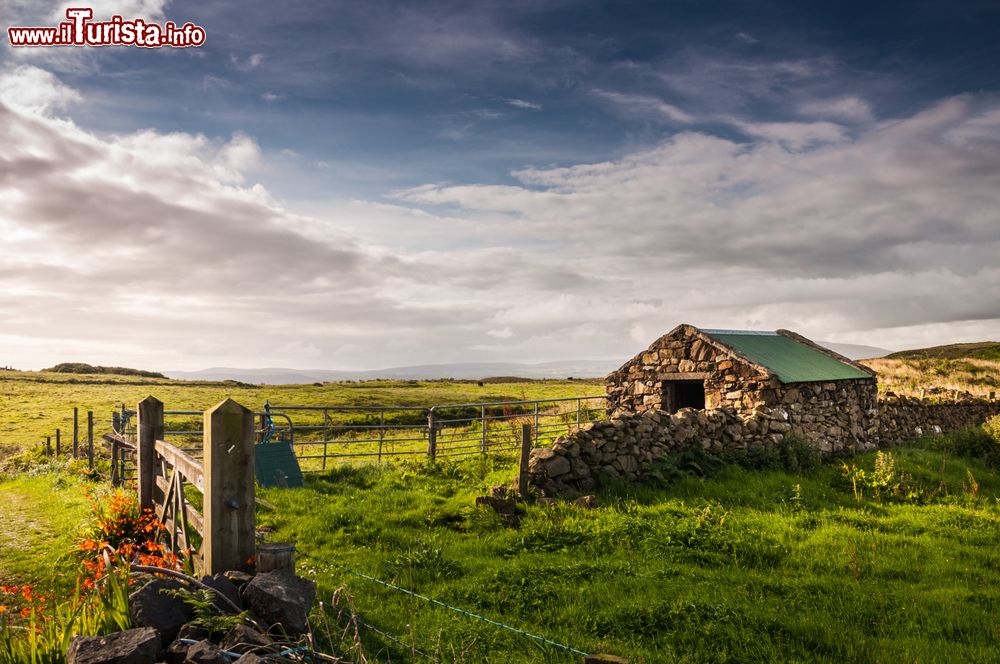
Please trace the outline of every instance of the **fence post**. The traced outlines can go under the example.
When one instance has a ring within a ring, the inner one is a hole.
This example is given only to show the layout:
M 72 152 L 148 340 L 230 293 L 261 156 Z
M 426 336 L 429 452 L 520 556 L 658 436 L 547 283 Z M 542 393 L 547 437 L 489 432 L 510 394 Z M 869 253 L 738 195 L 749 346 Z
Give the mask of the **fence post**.
M 73 455 L 74 459 L 78 457 L 79 453 L 79 426 L 78 407 L 73 407 Z
M 87 416 L 87 424 L 88 430 L 87 434 L 88 438 L 88 449 L 89 469 L 93 470 L 94 466 L 94 441 L 93 437 L 94 433 L 93 418 L 93 411 L 88 411 Z
M 119 459 L 119 444 L 117 440 L 112 441 L 111 464 L 111 483 L 113 487 L 121 486 L 122 482 L 119 476 L 120 472 Z
M 529 480 L 528 468 L 530 453 L 532 444 L 531 425 L 526 423 L 521 427 L 521 449 L 519 469 L 518 488 L 519 496 L 524 500 L 528 494 L 528 478 Z
M 156 462 L 155 441 L 164 437 L 164 410 L 163 403 L 154 397 L 150 396 L 137 404 L 137 480 L 140 509 L 154 509 L 153 489 L 155 485 L 156 469 Z
M 485 405 L 481 407 L 481 454 L 485 456 L 487 449 L 487 430 L 486 407 Z
M 61 431 L 58 427 L 55 431 L 55 436 L 56 444 L 55 448 L 56 456 L 61 456 L 62 449 L 61 448 Z
M 255 552 L 254 417 L 252 411 L 228 398 L 204 414 L 204 471 L 205 479 L 204 506 L 203 573 L 209 575 L 230 570 L 247 569 Z
M 45 449 L 46 455 L 52 457 L 53 453 L 51 442 L 51 435 L 46 437 Z
M 434 461 L 436 456 L 437 436 L 435 417 L 435 413 L 432 407 L 428 412 L 428 448 L 427 452 L 430 460 Z

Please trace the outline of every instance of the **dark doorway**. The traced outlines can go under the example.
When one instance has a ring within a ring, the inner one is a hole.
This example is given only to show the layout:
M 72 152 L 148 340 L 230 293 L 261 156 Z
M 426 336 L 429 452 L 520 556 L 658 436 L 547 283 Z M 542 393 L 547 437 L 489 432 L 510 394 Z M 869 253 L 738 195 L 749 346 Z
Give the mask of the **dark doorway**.
M 705 389 L 703 380 L 675 380 L 663 382 L 663 407 L 668 412 L 673 413 L 682 408 L 688 407 L 700 410 L 705 409 Z

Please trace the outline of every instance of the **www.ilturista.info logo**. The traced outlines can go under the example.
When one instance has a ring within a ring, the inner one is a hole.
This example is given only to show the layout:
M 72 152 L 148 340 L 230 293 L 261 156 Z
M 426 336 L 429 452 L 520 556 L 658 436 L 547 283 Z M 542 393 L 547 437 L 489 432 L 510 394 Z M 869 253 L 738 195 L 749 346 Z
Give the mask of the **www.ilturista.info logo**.
M 205 44 L 206 32 L 204 28 L 189 22 L 179 27 L 172 21 L 167 21 L 162 25 L 139 18 L 128 20 L 119 15 L 113 15 L 109 21 L 91 21 L 94 11 L 90 8 L 70 8 L 65 11 L 68 21 L 60 22 L 58 26 L 42 27 L 9 27 L 7 31 L 10 44 L 16 47 L 80 46 L 131 46 L 147 48 L 172 47 L 197 47 Z

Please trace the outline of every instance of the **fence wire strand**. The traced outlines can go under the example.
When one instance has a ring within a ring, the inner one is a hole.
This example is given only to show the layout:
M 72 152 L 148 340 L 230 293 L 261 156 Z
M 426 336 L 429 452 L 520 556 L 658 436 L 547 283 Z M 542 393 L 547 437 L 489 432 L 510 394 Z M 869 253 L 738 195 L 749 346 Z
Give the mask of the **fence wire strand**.
M 550 646 L 584 657 L 590 654 L 572 647 L 526 631 L 519 628 L 496 621 L 486 617 L 420 594 L 413 591 L 390 583 L 337 563 L 308 553 L 296 547 L 294 551 L 303 557 L 332 567 L 393 590 L 456 613 L 491 625 Z

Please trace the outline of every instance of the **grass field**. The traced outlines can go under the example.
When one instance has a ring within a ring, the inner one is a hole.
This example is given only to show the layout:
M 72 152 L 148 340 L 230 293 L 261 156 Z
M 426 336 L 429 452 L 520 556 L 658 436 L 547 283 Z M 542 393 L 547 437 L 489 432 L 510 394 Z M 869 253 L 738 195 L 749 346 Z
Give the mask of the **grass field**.
M 518 523 L 510 524 L 474 502 L 490 485 L 510 481 L 514 468 L 501 459 L 389 467 L 345 468 L 311 478 L 305 489 L 271 489 L 261 494 L 274 508 L 260 508 L 257 524 L 271 528 L 270 541 L 291 541 L 311 556 L 299 555 L 299 573 L 315 578 L 327 608 L 338 589 L 348 592 L 361 619 L 360 634 L 370 661 L 423 661 L 417 650 L 450 662 L 579 662 L 578 657 L 409 597 L 343 570 L 347 567 L 586 652 L 611 652 L 644 662 L 994 662 L 1000 630 L 1000 475 L 977 460 L 957 457 L 930 439 L 891 452 L 908 491 L 876 496 L 875 483 L 852 484 L 842 465 L 855 466 L 875 477 L 875 454 L 833 461 L 799 472 L 720 465 L 707 477 L 684 475 L 670 483 L 604 490 L 593 510 L 572 504 L 527 504 Z M 65 591 L 72 586 L 72 569 L 65 566 L 66 555 L 87 512 L 78 475 L 64 472 L 36 472 L 0 484 L 0 583 L 23 582 Z
M 381 406 L 430 406 L 438 404 L 507 400 L 548 399 L 603 394 L 602 381 L 570 380 L 503 382 L 447 381 L 376 381 L 311 385 L 269 385 L 253 386 L 231 383 L 204 383 L 103 375 L 85 375 L 39 372 L 0 371 L 0 452 L 37 444 L 60 427 L 67 441 L 72 434 L 72 408 L 79 407 L 84 427 L 86 411 L 93 410 L 98 435 L 109 430 L 111 413 L 124 402 L 132 409 L 139 400 L 152 395 L 163 401 L 168 410 L 206 410 L 226 397 L 255 410 L 261 410 L 265 402 L 302 405 Z
M 300 558 L 300 570 L 314 573 L 326 603 L 341 585 L 348 589 L 363 620 L 422 652 L 442 652 L 443 661 L 484 662 L 576 661 L 573 656 L 408 597 L 330 565 L 345 566 L 588 652 L 613 652 L 637 662 L 996 662 L 1000 600 L 1000 475 L 975 460 L 954 458 L 925 444 L 894 451 L 898 474 L 919 491 L 917 498 L 876 498 L 871 490 L 858 496 L 838 461 L 799 473 L 725 466 L 710 478 L 689 477 L 666 486 L 610 490 L 599 495 L 600 508 L 589 509 L 571 504 L 529 505 L 516 526 L 473 504 L 489 485 L 509 480 L 514 469 L 501 462 L 478 461 L 432 467 L 345 469 L 312 479 L 304 490 L 268 490 L 264 496 L 277 508 L 260 514 L 261 521 L 276 529 L 271 540 L 292 542 L 319 559 Z M 363 627 L 367 650 L 395 661 L 415 661 L 413 652 Z M 875 454 L 847 461 L 873 473 Z
M 259 509 L 258 524 L 269 527 L 271 541 L 290 541 L 314 558 L 299 556 L 300 572 L 316 577 L 326 606 L 341 588 L 354 597 L 364 649 L 376 661 L 421 661 L 425 652 L 445 662 L 575 662 L 578 657 L 404 595 L 344 570 L 344 566 L 587 652 L 611 652 L 642 662 L 994 662 L 1000 629 L 1000 455 L 987 443 L 991 467 L 960 455 L 962 435 L 921 441 L 892 451 L 894 493 L 874 453 L 793 471 L 775 466 L 754 470 L 705 458 L 696 466 L 668 467 L 650 477 L 672 479 L 630 488 L 611 486 L 598 495 L 599 506 L 527 504 L 514 524 L 475 504 L 476 497 L 514 477 L 513 459 L 488 456 L 467 461 L 344 467 L 310 477 L 306 488 L 262 491 L 271 507 Z M 203 409 L 228 396 L 254 408 L 267 400 L 308 405 L 424 405 L 504 399 L 556 398 L 601 393 L 600 383 L 579 381 L 495 383 L 389 381 L 301 386 L 262 386 L 0 371 L 0 439 L 15 451 L 62 426 L 68 432 L 72 406 L 109 415 L 115 405 L 155 394 L 172 410 Z M 60 461 L 52 471 L 41 465 L 0 477 L 0 583 L 27 582 L 65 592 L 73 586 L 73 570 L 66 565 L 69 550 L 87 515 L 82 468 Z M 961 364 L 987 360 L 951 360 L 940 374 L 918 360 L 888 360 L 882 380 L 901 385 L 984 377 Z M 997 376 L 991 364 L 984 376 Z
M 966 392 L 978 397 L 985 397 L 991 392 L 1000 393 L 1000 361 L 971 358 L 943 359 L 930 357 L 926 358 L 863 360 L 865 364 L 878 372 L 880 392 L 891 391 L 899 395 L 920 396 L 922 389 L 926 397 L 950 398 L 952 391 Z

